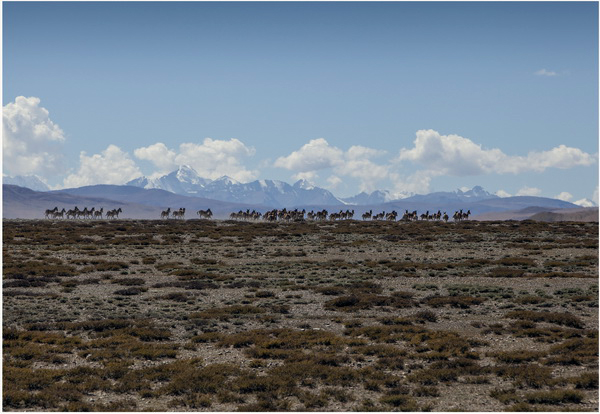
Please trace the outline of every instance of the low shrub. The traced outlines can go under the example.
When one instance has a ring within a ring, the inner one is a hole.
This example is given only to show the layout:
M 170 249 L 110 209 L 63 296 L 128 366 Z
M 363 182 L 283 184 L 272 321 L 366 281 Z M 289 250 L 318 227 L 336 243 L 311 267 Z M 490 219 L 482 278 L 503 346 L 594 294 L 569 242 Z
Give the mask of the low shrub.
M 526 401 L 531 404 L 544 404 L 555 405 L 573 403 L 577 404 L 582 402 L 585 396 L 581 391 L 571 390 L 553 390 L 549 391 L 542 391 L 526 394 L 525 397 Z
M 508 363 L 512 363 L 516 364 L 536 360 L 547 354 L 545 352 L 524 350 L 515 350 L 513 351 L 506 351 L 493 353 L 491 356 L 495 357 L 499 362 Z
M 496 261 L 498 264 L 506 266 L 513 266 L 530 267 L 535 266 L 535 262 L 533 259 L 521 257 L 506 257 Z
M 392 306 L 398 308 L 402 308 L 415 306 L 416 302 L 401 292 L 396 292 L 397 294 L 391 296 L 387 296 L 374 294 L 357 294 L 346 296 L 342 296 L 325 302 L 325 308 L 329 310 L 354 311 L 365 309 L 369 309 L 375 306 Z
M 516 392 L 516 389 L 512 388 L 513 389 L 495 389 L 489 392 L 491 397 L 496 399 L 504 404 L 508 404 L 512 402 L 518 402 L 520 399 Z
M 411 397 L 407 395 L 399 395 L 393 394 L 391 395 L 385 395 L 380 398 L 380 402 L 384 404 L 388 405 L 394 408 L 394 410 L 405 411 L 419 411 L 419 407 L 415 400 Z
M 489 270 L 486 276 L 489 277 L 502 277 L 519 278 L 525 276 L 525 271 L 520 269 L 502 267 L 494 268 Z
M 138 286 L 143 285 L 145 284 L 145 280 L 141 278 L 121 278 L 119 279 L 114 279 L 110 282 L 113 284 L 118 284 L 124 286 Z
M 122 289 L 114 291 L 114 294 L 119 295 L 125 296 L 129 296 L 138 295 L 147 291 L 148 290 L 147 288 L 137 287 L 131 287 L 126 289 Z
M 422 323 L 427 322 L 437 322 L 438 319 L 437 314 L 430 310 L 423 310 L 425 311 L 420 311 L 414 314 L 412 317 L 414 320 Z
M 598 338 L 574 338 L 572 339 L 568 339 L 561 343 L 552 346 L 548 351 L 548 357 L 546 363 L 551 364 L 559 363 L 566 364 L 573 364 L 577 365 L 581 364 L 590 363 L 597 361 L 598 355 Z
M 413 396 L 414 395 L 418 397 L 439 397 L 440 393 L 438 388 L 433 386 L 419 386 L 421 387 L 417 387 L 413 392 Z
M 431 296 L 424 298 L 421 302 L 427 305 L 434 307 L 439 307 L 449 305 L 456 308 L 468 308 L 474 305 L 478 305 L 482 303 L 486 300 L 485 298 L 469 296 Z
M 583 373 L 576 377 L 572 378 L 568 381 L 574 384 L 576 389 L 598 389 L 598 384 L 599 380 L 598 376 L 598 372 L 594 372 L 590 373 Z
M 200 312 L 196 313 L 192 313 L 189 317 L 192 319 L 196 318 L 201 319 L 216 319 L 226 321 L 233 317 L 236 317 L 246 315 L 252 315 L 261 314 L 266 311 L 262 308 L 257 307 L 249 305 L 233 305 L 229 306 L 217 308 L 213 308 Z
M 553 384 L 552 369 L 536 364 L 529 364 L 527 365 L 509 365 L 499 366 L 494 369 L 497 375 L 514 380 L 515 386 L 526 386 L 534 388 L 539 388 Z
M 170 293 L 165 295 L 159 296 L 158 299 L 170 300 L 173 301 L 183 303 L 181 302 L 186 302 L 191 299 L 191 297 L 185 293 L 179 292 L 173 292 L 175 293 Z
M 514 311 L 508 312 L 505 316 L 506 318 L 526 320 L 536 322 L 546 322 L 580 329 L 585 327 L 583 321 L 574 315 L 569 313 L 547 312 L 540 312 L 523 310 L 521 311 Z

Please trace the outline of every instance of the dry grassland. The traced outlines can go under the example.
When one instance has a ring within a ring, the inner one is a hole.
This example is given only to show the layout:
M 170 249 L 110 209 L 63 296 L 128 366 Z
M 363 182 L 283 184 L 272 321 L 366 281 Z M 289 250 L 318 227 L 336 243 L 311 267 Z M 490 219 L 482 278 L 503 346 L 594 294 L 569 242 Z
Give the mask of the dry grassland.
M 517 411 L 598 411 L 598 223 L 489 222 L 437 223 L 338 222 L 264 223 L 202 221 L 78 221 L 4 220 L 3 229 L 3 410 L 192 411 L 393 411 Z

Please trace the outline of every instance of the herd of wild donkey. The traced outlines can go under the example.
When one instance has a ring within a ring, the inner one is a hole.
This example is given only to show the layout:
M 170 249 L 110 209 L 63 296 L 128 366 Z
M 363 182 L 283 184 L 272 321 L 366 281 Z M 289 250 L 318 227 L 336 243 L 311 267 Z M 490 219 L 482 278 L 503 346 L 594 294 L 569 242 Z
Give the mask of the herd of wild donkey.
M 306 212 L 305 210 L 289 210 L 285 209 L 280 210 L 276 209 L 262 213 L 255 211 L 242 211 L 230 213 L 229 218 L 233 220 L 257 220 L 262 219 L 266 221 L 302 221 L 306 219 L 320 221 L 350 220 L 354 218 L 354 210 L 349 210 L 329 213 L 327 210 Z M 82 211 L 76 205 L 74 209 L 58 211 L 58 207 L 45 210 L 45 218 L 50 219 L 68 218 L 77 219 L 117 219 L 122 211 L 121 208 L 107 211 L 104 217 L 104 208 L 97 210 L 93 207 L 89 210 L 86 206 Z M 399 221 L 442 221 L 447 222 L 450 218 L 446 212 L 429 213 L 429 211 L 420 215 L 416 211 L 410 212 L 407 209 Z M 371 210 L 362 214 L 362 220 L 375 220 L 398 221 L 398 213 L 394 211 L 387 213 L 383 212 L 374 215 Z M 160 214 L 160 219 L 185 219 L 186 208 L 181 208 L 173 211 L 169 208 Z M 462 209 L 455 212 L 452 217 L 454 221 L 469 220 L 470 210 L 464 213 Z M 206 210 L 200 210 L 196 212 L 200 219 L 211 219 L 213 214 L 210 208 Z

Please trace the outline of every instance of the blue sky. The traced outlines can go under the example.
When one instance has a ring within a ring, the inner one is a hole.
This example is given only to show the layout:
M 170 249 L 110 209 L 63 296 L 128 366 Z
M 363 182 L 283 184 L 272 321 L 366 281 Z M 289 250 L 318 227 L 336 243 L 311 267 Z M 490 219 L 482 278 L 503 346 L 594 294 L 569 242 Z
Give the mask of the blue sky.
M 160 175 L 185 162 L 210 179 L 226 174 L 241 181 L 276 179 L 292 182 L 302 177 L 343 197 L 380 188 L 398 195 L 450 190 L 477 185 L 502 195 L 529 194 L 575 200 L 598 198 L 598 4 L 594 2 L 213 2 L 3 2 L 3 173 L 11 175 L 38 175 L 54 188 L 100 183 L 121 184 L 137 175 Z

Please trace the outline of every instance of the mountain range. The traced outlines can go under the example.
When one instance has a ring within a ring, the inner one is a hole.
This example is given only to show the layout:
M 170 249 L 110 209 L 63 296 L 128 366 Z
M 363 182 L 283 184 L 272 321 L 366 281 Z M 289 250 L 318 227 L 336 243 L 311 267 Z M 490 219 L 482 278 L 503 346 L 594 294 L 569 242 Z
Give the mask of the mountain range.
M 48 191 L 51 189 L 45 183 L 36 176 L 32 175 L 28 176 L 11 176 L 3 175 L 3 184 L 7 184 L 16 185 L 22 187 L 28 188 L 35 191 Z
M 126 185 L 147 189 L 161 189 L 181 195 L 199 197 L 229 202 L 270 206 L 278 208 L 290 207 L 301 204 L 328 205 L 345 204 L 327 190 L 313 186 L 303 179 L 292 185 L 282 181 L 274 180 L 258 180 L 247 183 L 241 183 L 229 177 L 225 176 L 212 180 L 200 177 L 195 170 L 187 165 L 182 165 L 179 169 L 161 177 L 153 179 L 145 177 L 140 177 L 126 183 Z
M 477 201 L 499 197 L 486 191 L 479 185 L 468 191 L 457 190 L 453 192 L 438 192 L 425 195 L 404 194 L 401 198 L 386 190 L 377 190 L 370 193 L 362 192 L 354 196 L 346 198 L 338 198 L 328 190 L 314 186 L 305 180 L 300 180 L 292 185 L 282 181 L 274 180 L 258 180 L 248 183 L 241 183 L 229 177 L 225 176 L 212 180 L 202 177 L 190 166 L 182 165 L 177 170 L 157 178 L 140 177 L 125 183 L 128 185 L 148 189 L 161 189 L 181 195 L 201 197 L 210 199 L 237 203 L 260 204 L 279 208 L 304 205 L 347 205 L 352 206 L 375 205 L 396 201 L 400 199 L 407 201 L 427 201 L 438 203 Z
M 258 180 L 248 183 L 241 183 L 227 176 L 212 180 L 201 177 L 190 166 L 181 166 L 177 170 L 157 178 L 138 177 L 124 185 L 95 185 L 51 191 L 36 177 L 4 177 L 3 194 L 3 218 L 41 218 L 45 209 L 56 207 L 69 209 L 76 205 L 108 209 L 121 207 L 126 218 L 159 218 L 161 211 L 169 207 L 173 209 L 186 208 L 188 218 L 194 218 L 197 210 L 211 208 L 216 218 L 227 218 L 231 212 L 254 210 L 263 212 L 275 208 L 317 210 L 326 209 L 331 212 L 342 210 L 355 210 L 355 218 L 366 211 L 378 212 L 395 210 L 402 214 L 405 210 L 423 212 L 447 211 L 449 215 L 458 210 L 470 210 L 473 215 L 480 215 L 483 220 L 486 213 L 501 212 L 508 218 L 514 210 L 516 218 L 522 219 L 537 213 L 562 209 L 571 209 L 581 207 L 565 201 L 541 197 L 521 196 L 500 198 L 477 185 L 469 190 L 458 190 L 451 192 L 436 192 L 424 195 L 411 195 L 398 199 L 388 191 L 377 190 L 369 194 L 364 192 L 352 197 L 338 198 L 329 191 L 312 185 L 303 179 L 291 185 L 283 181 L 271 180 Z M 521 211 L 533 207 L 538 208 L 533 210 Z M 13 186 L 6 182 L 18 183 Z

